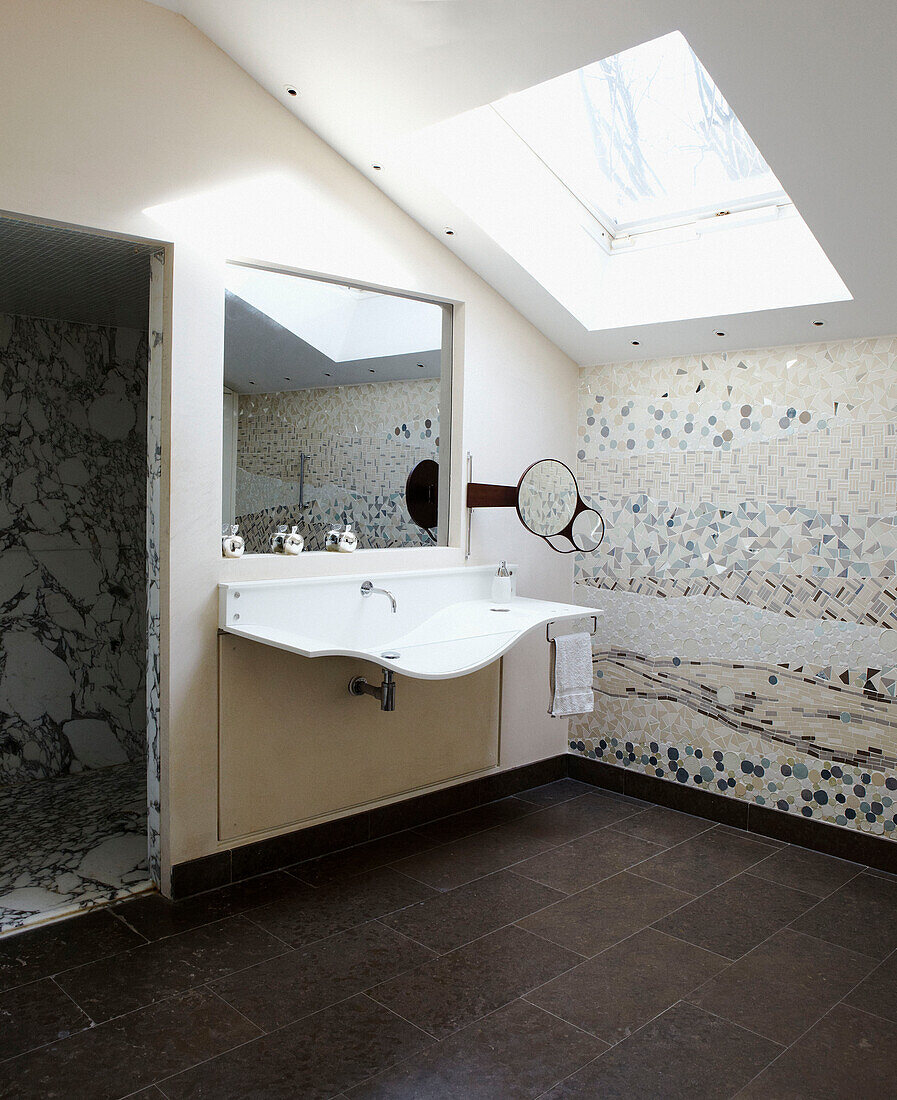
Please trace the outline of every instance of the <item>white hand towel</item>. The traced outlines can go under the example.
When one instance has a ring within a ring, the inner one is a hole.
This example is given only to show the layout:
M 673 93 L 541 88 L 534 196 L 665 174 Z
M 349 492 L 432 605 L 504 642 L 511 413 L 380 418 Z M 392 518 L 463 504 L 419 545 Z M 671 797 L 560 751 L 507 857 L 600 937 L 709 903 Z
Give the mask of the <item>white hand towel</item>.
M 591 636 L 585 632 L 558 636 L 555 640 L 555 653 L 552 700 L 549 713 L 555 717 L 559 717 L 592 712 L 594 707 Z

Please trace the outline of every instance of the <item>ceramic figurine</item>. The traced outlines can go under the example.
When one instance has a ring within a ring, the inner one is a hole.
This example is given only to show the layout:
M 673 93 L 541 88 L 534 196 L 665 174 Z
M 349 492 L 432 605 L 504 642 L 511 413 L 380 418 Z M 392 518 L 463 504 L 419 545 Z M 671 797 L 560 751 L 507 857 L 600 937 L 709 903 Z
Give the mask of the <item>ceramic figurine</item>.
M 285 543 L 288 529 L 286 525 L 282 525 L 277 527 L 276 531 L 272 535 L 270 541 L 270 545 L 272 553 L 283 553 L 285 548 Z
M 304 539 L 298 532 L 298 526 L 294 525 L 286 536 L 283 543 L 283 552 L 288 555 L 298 555 L 304 550 Z
M 338 549 L 339 553 L 349 553 L 354 552 L 357 547 L 357 536 L 352 532 L 350 524 L 347 524 L 344 532 L 339 536 Z
M 225 525 L 223 529 L 222 540 L 222 552 L 224 557 L 229 558 L 239 558 L 244 554 L 245 545 L 243 537 L 238 534 L 238 525 Z

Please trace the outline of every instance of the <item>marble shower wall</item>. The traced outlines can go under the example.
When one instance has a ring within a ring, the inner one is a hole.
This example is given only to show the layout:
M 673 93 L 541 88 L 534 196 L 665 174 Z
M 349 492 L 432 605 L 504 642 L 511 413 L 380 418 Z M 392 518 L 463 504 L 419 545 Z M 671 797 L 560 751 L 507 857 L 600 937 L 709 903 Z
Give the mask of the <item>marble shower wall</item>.
M 146 759 L 147 857 L 150 876 L 157 886 L 161 886 L 161 754 L 160 731 L 161 649 L 161 570 L 160 551 L 162 507 L 163 383 L 165 254 L 160 251 L 150 256 L 149 335 L 148 343 L 145 471 L 146 487 L 145 517 L 146 601 L 147 624 L 145 701 L 146 711 Z
M 0 785 L 51 777 L 145 758 L 146 748 L 146 560 L 145 556 L 147 336 L 142 332 L 0 314 Z
M 325 533 L 335 524 L 352 523 L 362 548 L 426 545 L 432 542 L 410 519 L 404 505 L 404 484 L 409 471 L 424 458 L 437 459 L 439 438 L 439 380 L 427 379 L 244 396 L 239 397 L 237 445 L 236 516 L 249 553 L 269 552 L 269 535 L 280 524 L 298 525 L 309 550 L 323 550 Z M 307 455 L 304 510 L 298 508 L 300 452 Z
M 594 715 L 571 722 L 571 748 L 585 755 L 731 796 L 872 833 L 891 834 L 897 817 L 897 337 L 609 365 L 581 371 L 578 468 L 581 491 L 602 509 L 608 530 L 598 553 L 577 556 L 576 597 L 605 612 L 594 650 L 596 709 Z

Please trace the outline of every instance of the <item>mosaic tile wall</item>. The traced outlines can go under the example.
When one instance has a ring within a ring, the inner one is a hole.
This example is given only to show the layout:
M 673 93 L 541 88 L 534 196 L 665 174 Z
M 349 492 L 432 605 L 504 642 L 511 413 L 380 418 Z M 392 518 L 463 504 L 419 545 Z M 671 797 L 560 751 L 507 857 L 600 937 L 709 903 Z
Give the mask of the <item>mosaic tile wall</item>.
M 571 750 L 688 785 L 877 834 L 894 832 L 897 813 L 897 337 L 602 366 L 581 371 L 578 470 L 582 493 L 603 511 L 608 535 L 597 554 L 576 556 L 576 598 L 604 612 L 594 651 L 596 711 L 571 722 Z
M 147 333 L 4 315 L 0 317 L 0 727 L 0 785 L 51 777 L 145 758 L 146 747 L 146 567 L 145 562 Z
M 326 532 L 335 524 L 351 523 L 362 548 L 427 545 L 433 541 L 412 522 L 405 509 L 404 488 L 407 475 L 420 460 L 438 457 L 439 427 L 439 380 L 430 379 L 241 396 L 239 402 L 237 441 L 236 517 L 250 553 L 268 552 L 270 534 L 279 524 L 298 525 L 309 550 L 322 550 Z M 307 454 L 304 508 L 299 508 L 299 454 Z

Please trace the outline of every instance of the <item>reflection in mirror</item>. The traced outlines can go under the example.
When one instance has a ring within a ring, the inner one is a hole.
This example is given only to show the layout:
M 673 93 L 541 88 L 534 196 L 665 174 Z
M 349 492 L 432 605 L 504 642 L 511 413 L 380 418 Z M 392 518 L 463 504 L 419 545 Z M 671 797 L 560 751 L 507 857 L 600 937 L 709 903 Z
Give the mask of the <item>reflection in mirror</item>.
M 403 497 L 408 472 L 423 459 L 438 460 L 441 442 L 447 464 L 447 413 L 440 424 L 440 408 L 451 409 L 450 306 L 239 264 L 226 265 L 224 448 L 222 523 L 238 523 L 249 553 L 268 553 L 271 533 L 280 525 L 297 526 L 308 550 L 323 550 L 326 533 L 334 526 L 351 524 L 360 548 L 408 547 L 443 542 L 443 530 L 423 531 L 409 518 Z
M 524 473 L 519 486 L 517 505 L 521 520 L 530 531 L 543 537 L 557 535 L 566 529 L 573 519 L 578 500 L 577 484 L 574 475 L 564 463 L 554 459 L 545 459 L 535 463 Z
M 590 552 L 596 550 L 602 541 L 604 534 L 604 523 L 600 514 L 595 509 L 587 508 L 577 514 L 573 522 L 571 534 L 573 543 L 577 550 L 584 552 Z

